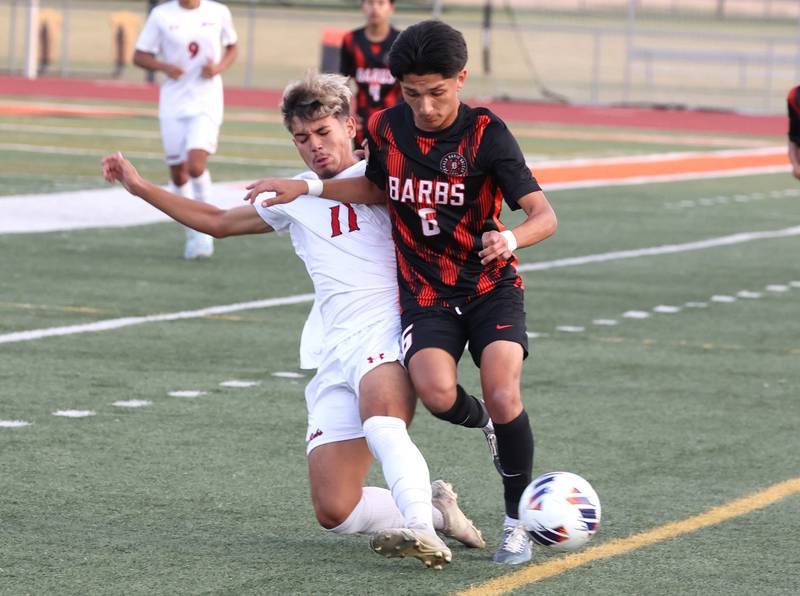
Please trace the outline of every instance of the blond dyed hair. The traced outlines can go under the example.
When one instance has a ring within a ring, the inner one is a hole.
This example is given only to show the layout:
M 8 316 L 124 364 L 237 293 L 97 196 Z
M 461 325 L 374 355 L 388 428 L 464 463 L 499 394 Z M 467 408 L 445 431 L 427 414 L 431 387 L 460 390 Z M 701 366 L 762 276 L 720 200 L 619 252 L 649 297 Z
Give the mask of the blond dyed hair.
M 302 80 L 291 83 L 285 88 L 280 106 L 284 125 L 291 133 L 291 121 L 296 117 L 304 121 L 312 121 L 331 116 L 341 119 L 347 118 L 350 114 L 350 101 L 352 94 L 347 77 L 337 74 L 328 73 L 322 74 L 309 73 Z

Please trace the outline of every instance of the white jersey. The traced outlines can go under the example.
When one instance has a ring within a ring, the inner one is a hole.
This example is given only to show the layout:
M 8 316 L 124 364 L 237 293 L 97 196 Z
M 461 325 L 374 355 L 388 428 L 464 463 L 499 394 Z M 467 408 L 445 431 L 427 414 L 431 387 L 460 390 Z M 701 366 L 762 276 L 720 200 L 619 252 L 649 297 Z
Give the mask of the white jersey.
M 199 7 L 192 9 L 183 9 L 177 0 L 173 0 L 156 7 L 152 10 L 136 43 L 137 50 L 158 55 L 162 61 L 182 67 L 184 73 L 178 80 L 164 77 L 161 85 L 159 107 L 160 116 L 175 118 L 209 115 L 218 125 L 223 121 L 223 89 L 221 76 L 217 75 L 210 79 L 202 78 L 202 68 L 210 60 L 217 64 L 221 59 L 224 47 L 237 43 L 237 35 L 233 25 L 231 13 L 228 7 L 213 0 L 201 0 Z
M 322 354 L 352 334 L 379 321 L 399 319 L 399 309 L 395 254 L 388 209 L 383 205 L 347 204 L 322 198 L 304 195 L 289 203 L 263 208 L 257 200 L 255 205 L 263 220 L 277 231 L 289 230 L 296 254 L 303 260 L 314 286 L 315 302 L 301 338 L 301 367 L 316 368 Z M 361 161 L 338 174 L 336 178 L 364 176 L 366 161 Z M 313 172 L 305 172 L 295 178 L 304 179 L 319 179 Z

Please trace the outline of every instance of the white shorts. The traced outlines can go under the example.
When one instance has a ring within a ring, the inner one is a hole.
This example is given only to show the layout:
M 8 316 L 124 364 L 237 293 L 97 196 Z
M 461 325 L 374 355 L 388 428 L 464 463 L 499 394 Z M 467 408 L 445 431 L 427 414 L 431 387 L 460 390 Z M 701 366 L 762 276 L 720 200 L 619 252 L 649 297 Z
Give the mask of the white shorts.
M 364 375 L 379 365 L 401 360 L 400 321 L 398 317 L 371 325 L 336 345 L 332 350 L 325 354 L 316 374 L 306 386 L 305 394 L 308 413 L 307 454 L 320 445 L 364 437 L 359 410 L 359 383 Z
M 207 115 L 200 115 L 192 117 L 172 118 L 160 117 L 161 136 L 165 154 L 165 160 L 168 165 L 177 165 L 186 161 L 188 157 L 188 152 L 193 149 L 200 149 L 212 154 L 216 153 L 220 125 Z

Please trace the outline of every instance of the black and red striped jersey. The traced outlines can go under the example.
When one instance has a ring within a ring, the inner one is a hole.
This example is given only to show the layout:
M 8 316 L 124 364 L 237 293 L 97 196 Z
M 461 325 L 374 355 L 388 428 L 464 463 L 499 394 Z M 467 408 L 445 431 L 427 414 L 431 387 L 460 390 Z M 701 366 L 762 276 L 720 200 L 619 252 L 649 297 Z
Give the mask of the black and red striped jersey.
M 340 65 L 341 74 L 351 77 L 357 83 L 356 104 L 356 114 L 362 118 L 357 135 L 359 145 L 365 136 L 362 127 L 366 127 L 369 117 L 376 112 L 395 105 L 402 99 L 399 86 L 388 67 L 388 52 L 400 32 L 392 27 L 387 37 L 378 44 L 367 39 L 365 27 L 346 33 L 341 44 Z
M 402 308 L 437 306 L 453 307 L 466 304 L 502 283 L 523 285 L 516 271 L 516 259 L 499 259 L 485 266 L 481 264 L 478 254 L 482 247 L 482 234 L 488 231 L 505 229 L 499 218 L 504 198 L 511 209 L 519 209 L 518 199 L 540 188 L 527 165 L 517 142 L 504 123 L 488 109 L 460 105 L 456 121 L 444 130 L 433 132 L 420 131 L 414 124 L 412 111 L 406 103 L 375 114 L 369 121 L 369 159 L 366 174 L 370 180 L 386 191 L 393 227 Z
M 793 87 L 789 92 L 787 99 L 787 105 L 789 124 L 788 137 L 795 144 L 800 145 L 800 86 L 798 87 Z

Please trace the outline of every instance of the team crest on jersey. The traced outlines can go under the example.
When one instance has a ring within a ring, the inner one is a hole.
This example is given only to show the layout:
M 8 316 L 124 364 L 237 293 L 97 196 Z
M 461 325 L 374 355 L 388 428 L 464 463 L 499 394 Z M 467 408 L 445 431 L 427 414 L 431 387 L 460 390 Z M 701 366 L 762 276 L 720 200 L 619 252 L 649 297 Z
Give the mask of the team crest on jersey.
M 440 169 L 445 175 L 454 176 L 463 176 L 467 170 L 467 163 L 465 158 L 460 153 L 452 152 L 443 157 L 440 163 Z

